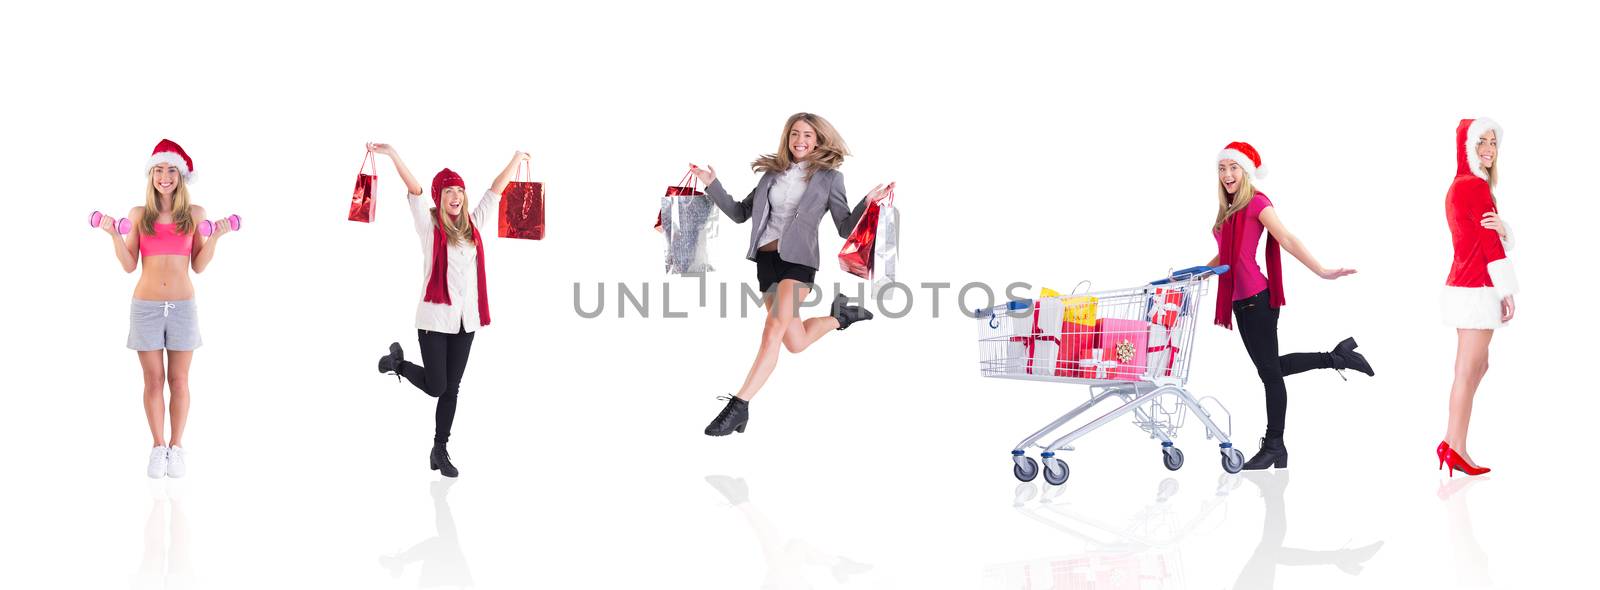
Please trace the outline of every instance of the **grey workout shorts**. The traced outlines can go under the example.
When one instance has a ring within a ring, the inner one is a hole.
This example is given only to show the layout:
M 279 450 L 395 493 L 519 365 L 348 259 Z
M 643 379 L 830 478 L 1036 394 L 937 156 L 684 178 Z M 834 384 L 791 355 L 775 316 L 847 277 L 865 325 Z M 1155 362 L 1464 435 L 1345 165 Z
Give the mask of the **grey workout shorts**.
M 201 344 L 196 305 L 193 299 L 178 301 L 151 301 L 134 299 L 131 306 L 129 331 L 127 347 L 137 351 L 151 351 L 164 349 L 172 351 L 191 351 L 197 349 Z

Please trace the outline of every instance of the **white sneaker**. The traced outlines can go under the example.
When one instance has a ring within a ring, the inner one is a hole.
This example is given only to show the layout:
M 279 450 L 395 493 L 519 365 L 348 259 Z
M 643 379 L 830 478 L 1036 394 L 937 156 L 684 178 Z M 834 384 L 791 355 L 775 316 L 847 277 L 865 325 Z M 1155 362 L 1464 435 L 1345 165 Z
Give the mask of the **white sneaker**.
M 165 471 L 166 475 L 171 478 L 182 478 L 186 473 L 185 451 L 182 447 L 174 446 L 170 446 L 167 451 Z
M 168 470 L 168 456 L 167 447 L 163 446 L 156 446 L 152 448 L 147 468 L 147 474 L 149 478 L 158 479 L 162 477 Z

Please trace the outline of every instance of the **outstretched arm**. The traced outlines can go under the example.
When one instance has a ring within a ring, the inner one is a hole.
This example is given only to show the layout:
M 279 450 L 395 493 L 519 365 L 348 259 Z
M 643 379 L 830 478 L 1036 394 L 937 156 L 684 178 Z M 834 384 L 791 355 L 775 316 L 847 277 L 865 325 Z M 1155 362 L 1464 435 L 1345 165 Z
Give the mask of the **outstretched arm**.
M 705 192 L 722 211 L 736 223 L 742 223 L 749 219 L 753 212 L 755 188 L 741 201 L 734 201 L 718 180 L 714 169 L 710 165 L 703 169 L 691 163 L 691 172 L 698 181 L 706 187 Z
M 1306 246 L 1295 236 L 1289 232 L 1277 215 L 1274 207 L 1268 207 L 1261 210 L 1258 218 L 1262 224 L 1279 243 L 1283 249 L 1287 251 L 1315 274 L 1325 279 L 1331 280 L 1355 273 L 1355 269 L 1343 268 L 1325 268 L 1313 257 Z
M 385 155 L 390 158 L 405 185 L 410 196 L 420 196 L 423 192 L 422 186 L 411 173 L 398 154 L 394 147 L 389 144 L 379 143 L 368 143 L 366 147 L 369 151 Z
M 491 189 L 496 194 L 501 194 L 516 173 L 519 166 L 524 162 L 528 162 L 531 158 L 529 154 L 525 152 L 517 151 L 504 169 L 495 179 Z

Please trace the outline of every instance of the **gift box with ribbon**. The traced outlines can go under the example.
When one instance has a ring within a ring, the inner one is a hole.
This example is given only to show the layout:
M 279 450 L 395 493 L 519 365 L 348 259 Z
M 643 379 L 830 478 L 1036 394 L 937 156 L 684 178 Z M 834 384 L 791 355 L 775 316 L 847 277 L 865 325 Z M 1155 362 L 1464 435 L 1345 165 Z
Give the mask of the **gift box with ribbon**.
M 1115 378 L 1114 373 L 1120 363 L 1115 359 L 1116 353 L 1112 351 L 1096 348 L 1091 350 L 1089 355 L 1076 361 L 1077 369 L 1084 372 L 1083 378 L 1089 379 L 1106 380 Z
M 1184 303 L 1184 295 L 1182 291 L 1158 287 L 1153 290 L 1148 305 L 1147 319 L 1151 322 L 1162 326 L 1170 330 L 1175 325 L 1180 314 Z
M 1098 320 L 1096 332 L 1098 340 L 1096 347 L 1103 350 L 1106 358 L 1118 362 L 1111 370 L 1111 379 L 1134 381 L 1142 379 L 1146 372 L 1151 323 L 1141 320 L 1130 320 L 1106 318 Z
M 1173 367 L 1181 349 L 1172 340 L 1173 330 L 1156 322 L 1150 325 L 1147 352 L 1149 368 L 1148 374 L 1150 378 L 1171 376 Z

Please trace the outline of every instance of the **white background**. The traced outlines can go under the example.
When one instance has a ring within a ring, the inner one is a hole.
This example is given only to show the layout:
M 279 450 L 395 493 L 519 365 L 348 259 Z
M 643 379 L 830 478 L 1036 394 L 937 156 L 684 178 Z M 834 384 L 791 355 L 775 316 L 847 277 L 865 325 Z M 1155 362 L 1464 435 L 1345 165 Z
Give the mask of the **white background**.
M 1198 427 L 1179 436 L 1189 464 L 1175 475 L 1160 467 L 1157 445 L 1119 421 L 1068 452 L 1073 478 L 1044 502 L 1008 474 L 1010 445 L 1084 396 L 1081 386 L 982 380 L 974 369 L 973 327 L 946 290 L 937 312 L 921 289 L 911 316 L 862 324 L 781 360 L 744 435 L 712 440 L 699 432 L 746 373 L 761 323 L 693 307 L 693 281 L 662 275 L 660 236 L 649 229 L 661 192 L 692 162 L 714 164 L 733 193 L 756 182 L 746 163 L 775 148 L 784 117 L 804 109 L 830 118 L 855 152 L 842 169 L 854 201 L 876 182 L 899 181 L 905 282 L 1130 286 L 1213 255 L 1214 155 L 1229 140 L 1253 142 L 1273 172 L 1261 185 L 1285 222 L 1326 264 L 1359 268 L 1357 276 L 1325 283 L 1285 256 L 1288 296 L 1280 331 L 1284 351 L 1324 349 L 1353 334 L 1379 371 L 1377 379 L 1320 372 L 1289 379 L 1293 484 L 1284 495 L 1288 547 L 1325 551 L 1384 543 L 1356 575 L 1327 565 L 1275 568 L 1278 588 L 1581 585 L 1596 517 L 1591 504 L 1589 258 L 1575 245 L 1594 217 L 1593 15 L 1500 4 L 1416 7 L 1391 3 L 1066 6 L 1059 3 L 947 4 L 574 3 L 469 7 L 414 3 L 16 4 L 0 25 L 10 260 L 3 297 L 6 451 L 0 485 L 0 586 L 113 588 L 127 583 L 203 587 L 413 587 L 445 557 L 389 575 L 378 560 L 436 535 L 425 458 L 432 430 L 432 400 L 373 371 L 374 359 L 395 339 L 417 355 L 412 318 L 421 283 L 419 253 L 393 169 L 381 159 L 377 223 L 344 220 L 363 141 L 393 142 L 423 182 L 444 165 L 461 172 L 474 196 L 520 148 L 549 192 L 547 240 L 487 244 L 494 324 L 477 338 L 450 449 L 464 473 L 448 495 L 464 563 L 478 587 L 834 587 L 833 555 L 872 566 L 841 585 L 866 588 L 1050 588 L 1050 569 L 1083 562 L 1104 588 L 1137 566 L 1145 588 L 1259 587 L 1272 581 L 1240 575 L 1262 539 L 1267 480 L 1224 477 Z M 206 343 L 194 361 L 188 479 L 153 483 L 142 476 L 148 445 L 136 358 L 123 347 L 132 275 L 119 274 L 105 235 L 83 227 L 90 209 L 122 214 L 141 200 L 141 164 L 160 137 L 178 140 L 197 161 L 196 203 L 246 219 L 196 282 Z M 1435 468 L 1456 337 L 1438 319 L 1437 296 L 1451 257 L 1441 201 L 1455 169 L 1453 131 L 1459 118 L 1480 115 L 1504 125 L 1501 210 L 1518 231 L 1519 317 L 1495 338 L 1472 429 L 1471 452 L 1495 473 L 1463 490 Z M 1264 424 L 1260 386 L 1235 333 L 1203 326 L 1190 388 L 1226 401 L 1247 455 Z M 736 290 L 755 270 L 743 257 L 749 227 L 724 221 L 710 276 Z M 652 318 L 616 317 L 614 283 L 652 283 Z M 611 284 L 606 316 L 586 321 L 573 312 L 573 284 Z M 734 509 L 703 478 L 744 477 L 752 501 Z M 859 284 L 830 263 L 841 239 L 823 237 L 821 283 Z M 682 319 L 660 319 L 662 282 L 671 283 Z M 1166 503 L 1154 499 L 1168 476 L 1180 487 Z M 807 554 L 823 565 L 780 565 Z

